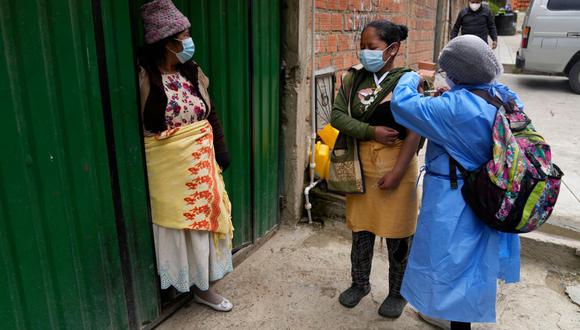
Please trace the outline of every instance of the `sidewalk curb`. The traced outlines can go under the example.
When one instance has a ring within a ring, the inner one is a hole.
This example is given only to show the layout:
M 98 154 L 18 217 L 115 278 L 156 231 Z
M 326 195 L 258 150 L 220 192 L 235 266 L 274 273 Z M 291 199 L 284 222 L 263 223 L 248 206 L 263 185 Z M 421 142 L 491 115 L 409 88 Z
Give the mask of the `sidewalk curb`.
M 521 245 L 521 255 L 538 260 L 550 265 L 567 268 L 576 271 L 580 268 L 580 241 L 553 235 L 543 232 L 541 229 L 535 232 L 520 235 Z

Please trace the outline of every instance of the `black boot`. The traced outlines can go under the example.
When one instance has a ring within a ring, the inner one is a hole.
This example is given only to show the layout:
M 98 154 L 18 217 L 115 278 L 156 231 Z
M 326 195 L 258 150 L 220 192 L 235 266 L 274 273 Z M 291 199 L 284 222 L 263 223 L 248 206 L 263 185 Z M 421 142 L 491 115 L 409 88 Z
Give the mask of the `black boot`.
M 346 307 L 351 308 L 355 307 L 361 300 L 364 297 L 370 293 L 370 285 L 365 287 L 366 286 L 359 286 L 355 284 L 352 284 L 351 287 L 342 292 L 339 297 L 339 301 L 342 305 Z
M 387 245 L 389 257 L 389 294 L 379 308 L 379 315 L 389 318 L 396 318 L 400 317 L 407 303 L 407 301 L 401 296 L 400 291 L 410 249 L 411 241 L 411 237 L 400 239 L 387 239 Z
M 339 301 L 344 307 L 352 308 L 356 306 L 364 296 L 366 296 L 370 291 L 370 284 L 369 280 L 372 264 L 373 252 L 375 237 L 373 233 L 362 231 L 360 232 L 352 232 L 351 266 L 352 286 L 339 295 Z
M 379 315 L 389 318 L 397 318 L 401 316 L 404 309 L 408 302 L 402 297 L 398 297 L 389 294 L 389 296 L 384 300 L 379 309 Z

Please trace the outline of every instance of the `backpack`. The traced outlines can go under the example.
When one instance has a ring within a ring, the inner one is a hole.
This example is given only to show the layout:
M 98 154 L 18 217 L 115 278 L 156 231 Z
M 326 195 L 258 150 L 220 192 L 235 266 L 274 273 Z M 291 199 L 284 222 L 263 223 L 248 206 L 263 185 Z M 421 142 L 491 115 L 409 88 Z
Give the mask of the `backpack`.
M 450 173 L 452 189 L 457 189 L 457 168 L 465 181 L 461 192 L 466 202 L 473 210 L 477 216 L 489 226 L 501 232 L 514 233 L 526 233 L 535 230 L 547 221 L 552 212 L 558 197 L 563 173 L 558 166 L 552 163 L 550 147 L 535 129 L 527 115 L 519 109 L 513 100 L 505 103 L 481 90 L 470 91 L 498 108 L 492 130 L 493 147 L 492 159 L 473 172 L 467 171 L 456 161 L 450 157 Z

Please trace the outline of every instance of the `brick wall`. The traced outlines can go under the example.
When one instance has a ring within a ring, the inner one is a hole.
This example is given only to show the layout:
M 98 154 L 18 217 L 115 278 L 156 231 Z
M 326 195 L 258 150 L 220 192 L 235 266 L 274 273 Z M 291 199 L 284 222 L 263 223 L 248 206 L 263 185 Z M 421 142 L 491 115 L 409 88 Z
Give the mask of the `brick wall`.
M 337 71 L 337 84 L 340 84 L 340 77 L 344 71 L 353 65 L 359 63 L 358 54 L 360 47 L 360 35 L 365 25 L 374 20 L 381 19 L 387 19 L 395 23 L 407 25 L 409 32 L 408 39 L 403 43 L 396 59 L 396 65 L 406 65 L 414 67 L 421 60 L 431 61 L 433 57 L 433 51 L 435 23 L 437 0 L 316 0 L 316 68 L 321 69 L 333 65 Z
M 531 0 L 513 0 L 511 1 L 512 5 L 512 9 L 515 10 L 522 11 L 526 11 L 530 4 Z

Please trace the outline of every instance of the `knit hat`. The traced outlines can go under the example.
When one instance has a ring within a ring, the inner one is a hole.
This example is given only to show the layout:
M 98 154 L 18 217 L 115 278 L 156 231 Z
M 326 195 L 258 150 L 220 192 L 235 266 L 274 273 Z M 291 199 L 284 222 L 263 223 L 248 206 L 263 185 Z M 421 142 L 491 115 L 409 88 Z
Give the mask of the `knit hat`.
M 191 26 L 189 20 L 174 5 L 171 0 L 156 0 L 140 6 L 141 16 L 144 24 L 145 36 L 145 41 L 147 44 L 151 44 L 178 33 L 187 29 Z
M 474 85 L 484 83 L 490 83 L 503 73 L 503 67 L 489 45 L 480 38 L 473 35 L 463 35 L 452 39 L 442 51 L 439 57 L 439 67 L 446 72 L 447 76 L 458 83 Z

